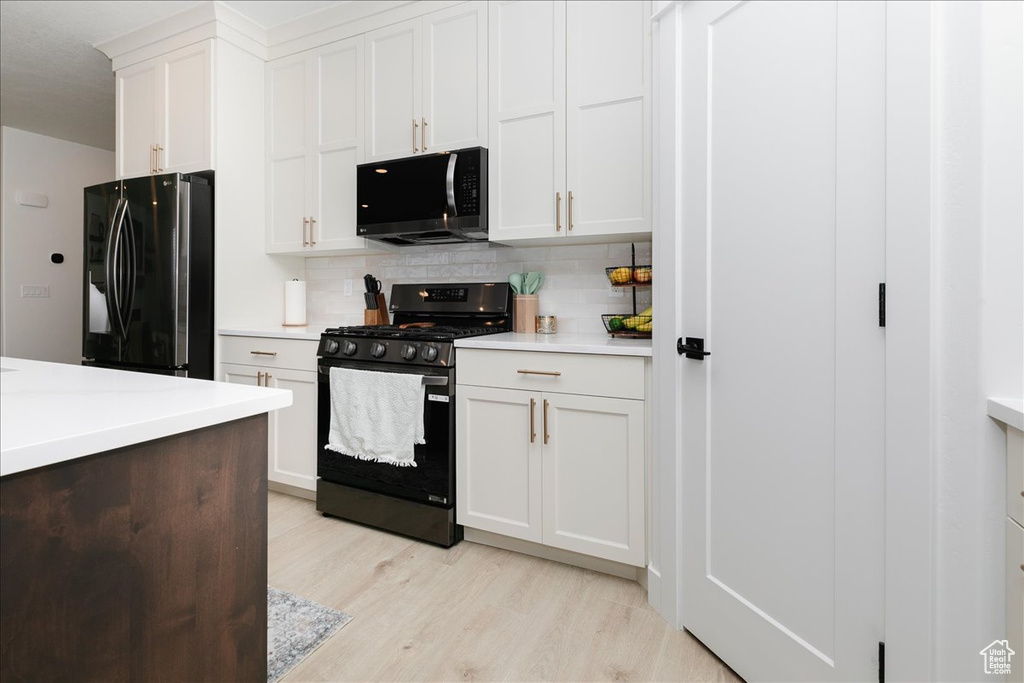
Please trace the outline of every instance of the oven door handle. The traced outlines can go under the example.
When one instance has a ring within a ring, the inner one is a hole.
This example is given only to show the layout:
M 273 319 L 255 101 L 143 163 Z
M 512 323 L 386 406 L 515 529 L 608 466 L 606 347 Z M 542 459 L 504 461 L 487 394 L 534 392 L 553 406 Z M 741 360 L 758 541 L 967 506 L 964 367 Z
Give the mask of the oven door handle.
M 422 381 L 422 386 L 447 386 L 449 383 L 449 378 L 441 376 L 423 376 Z M 318 372 L 322 375 L 329 375 L 330 368 L 331 366 L 318 365 Z

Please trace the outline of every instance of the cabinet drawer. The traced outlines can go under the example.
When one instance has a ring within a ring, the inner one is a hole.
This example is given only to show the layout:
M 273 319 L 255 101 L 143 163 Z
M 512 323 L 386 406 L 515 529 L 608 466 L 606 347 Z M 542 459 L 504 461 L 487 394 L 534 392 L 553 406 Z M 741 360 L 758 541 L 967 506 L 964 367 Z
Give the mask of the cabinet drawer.
M 221 336 L 221 362 L 246 365 L 256 365 L 266 368 L 286 368 L 302 370 L 316 371 L 318 341 L 311 340 L 294 340 L 265 337 Z
M 644 359 L 632 357 L 462 348 L 458 350 L 456 372 L 458 384 L 635 399 L 644 399 Z
M 1006 519 L 1006 634 L 1009 641 L 1009 647 L 1016 652 L 1022 652 L 1024 647 L 1024 529 L 1010 518 Z M 1016 663 L 1013 663 L 1012 675 L 1007 677 L 1007 681 L 1019 681 L 1024 679 Z
M 1007 425 L 1006 432 L 1007 482 L 1007 515 L 1024 527 L 1024 432 Z

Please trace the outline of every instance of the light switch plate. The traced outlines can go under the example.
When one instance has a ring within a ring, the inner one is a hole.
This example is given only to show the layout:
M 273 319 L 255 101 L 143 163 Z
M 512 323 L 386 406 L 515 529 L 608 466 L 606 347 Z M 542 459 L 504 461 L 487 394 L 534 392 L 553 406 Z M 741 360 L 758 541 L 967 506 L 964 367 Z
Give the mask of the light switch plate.
M 21 285 L 21 298 L 49 298 L 50 295 L 48 286 L 44 285 Z
M 349 278 L 344 280 L 344 287 L 343 292 L 344 296 L 351 296 L 353 292 L 353 280 Z

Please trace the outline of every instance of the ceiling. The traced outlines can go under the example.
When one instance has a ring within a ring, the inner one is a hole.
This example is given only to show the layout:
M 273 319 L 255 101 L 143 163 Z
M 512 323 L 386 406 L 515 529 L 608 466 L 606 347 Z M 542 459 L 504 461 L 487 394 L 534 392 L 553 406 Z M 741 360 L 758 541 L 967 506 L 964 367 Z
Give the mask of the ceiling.
M 114 150 L 115 112 L 115 83 L 109 59 L 92 46 L 203 3 L 196 0 L 0 0 L 0 125 L 7 126 L 109 150 Z M 224 3 L 267 30 L 301 17 L 346 2 L 342 0 L 225 0 Z

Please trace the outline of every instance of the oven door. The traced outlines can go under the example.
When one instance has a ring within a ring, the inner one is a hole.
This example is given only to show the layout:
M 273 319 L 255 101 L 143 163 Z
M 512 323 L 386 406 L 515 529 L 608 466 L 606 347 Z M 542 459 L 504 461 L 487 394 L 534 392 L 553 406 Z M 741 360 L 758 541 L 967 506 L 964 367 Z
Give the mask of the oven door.
M 317 436 L 318 446 L 317 473 L 322 479 L 340 484 L 446 508 L 454 506 L 454 394 L 454 374 L 451 368 L 430 368 L 384 363 L 367 363 L 320 359 L 318 366 Z M 364 460 L 326 449 L 331 418 L 329 373 L 330 367 L 387 372 L 413 373 L 435 378 L 445 384 L 429 384 L 425 387 L 424 428 L 425 443 L 414 447 L 415 467 L 404 467 Z

